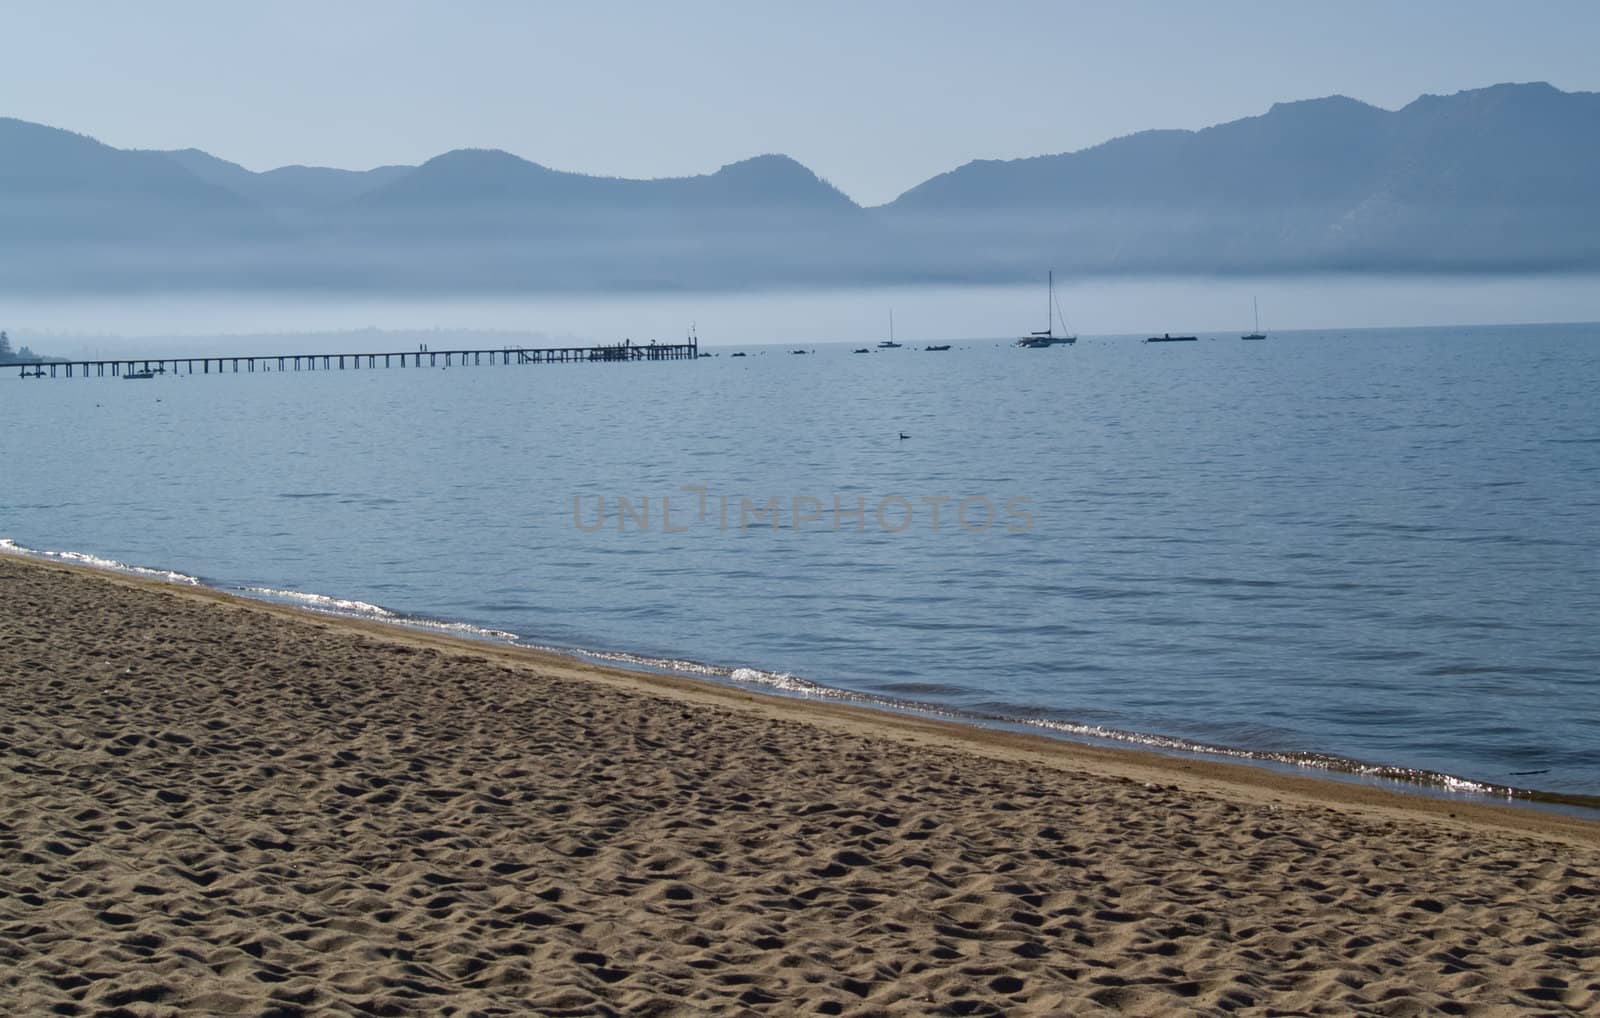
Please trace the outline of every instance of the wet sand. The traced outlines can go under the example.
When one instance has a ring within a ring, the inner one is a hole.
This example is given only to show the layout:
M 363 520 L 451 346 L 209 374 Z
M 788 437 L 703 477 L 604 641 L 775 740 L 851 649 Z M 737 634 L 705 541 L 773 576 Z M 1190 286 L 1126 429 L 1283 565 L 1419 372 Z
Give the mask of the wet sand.
M 1074 745 L 591 666 L 531 652 L 303 613 L 212 593 L 0 555 L 0 1012 L 24 1014 L 849 1014 L 1053 1015 L 1087 1013 L 1600 1014 L 1600 823 L 1523 809 L 1435 800 L 1244 767 Z

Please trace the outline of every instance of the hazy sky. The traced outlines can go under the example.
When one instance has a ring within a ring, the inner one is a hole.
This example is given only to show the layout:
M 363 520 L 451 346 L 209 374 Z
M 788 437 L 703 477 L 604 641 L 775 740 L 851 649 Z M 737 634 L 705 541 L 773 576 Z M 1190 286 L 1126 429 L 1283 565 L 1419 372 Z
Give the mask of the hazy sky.
M 638 177 L 694 174 L 765 151 L 791 154 L 865 205 L 884 202 L 924 179 L 974 158 L 1006 158 L 1077 149 L 1146 127 L 1198 127 L 1263 112 L 1274 101 L 1340 93 L 1393 109 L 1425 92 L 1444 93 L 1506 81 L 1546 80 L 1565 90 L 1600 90 L 1600 4 L 1589 0 L 1410 0 L 1322 2 L 890 2 L 545 4 L 512 0 L 425 3 L 406 0 L 284 0 L 263 4 L 160 0 L 95 4 L 0 0 L 0 113 L 87 133 L 117 147 L 198 147 L 257 170 L 295 162 L 356 168 L 421 160 L 458 146 L 498 147 L 558 169 Z

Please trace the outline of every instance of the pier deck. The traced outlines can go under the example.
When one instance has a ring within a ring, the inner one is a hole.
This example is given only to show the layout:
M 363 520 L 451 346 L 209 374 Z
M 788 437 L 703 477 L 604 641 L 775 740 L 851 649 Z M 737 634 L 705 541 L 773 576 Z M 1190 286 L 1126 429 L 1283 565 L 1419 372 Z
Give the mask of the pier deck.
M 144 372 L 160 375 L 195 375 L 253 373 L 259 371 L 311 371 L 368 370 L 393 367 L 404 368 L 649 361 L 696 359 L 699 355 L 697 339 L 682 343 L 619 344 L 555 348 L 509 347 L 482 349 L 393 351 L 389 352 L 150 357 L 19 362 L 5 367 L 17 367 L 21 378 L 123 377 Z

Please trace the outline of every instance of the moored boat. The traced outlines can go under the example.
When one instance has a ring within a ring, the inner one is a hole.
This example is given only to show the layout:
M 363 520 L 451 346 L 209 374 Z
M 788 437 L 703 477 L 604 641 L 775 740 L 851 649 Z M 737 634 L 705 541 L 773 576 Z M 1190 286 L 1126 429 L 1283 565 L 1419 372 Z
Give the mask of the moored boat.
M 892 308 L 889 313 L 889 331 L 890 335 L 888 340 L 880 341 L 877 345 L 877 349 L 899 349 L 903 345 L 895 341 L 894 318 Z
M 1076 344 L 1077 336 L 1068 334 L 1063 320 L 1063 334 L 1058 336 L 1054 332 L 1054 323 L 1061 318 L 1059 306 L 1055 300 L 1053 293 L 1053 269 L 1047 274 L 1047 329 L 1040 332 L 1033 332 L 1016 340 L 1014 345 L 1020 348 L 1033 349 L 1045 348 L 1057 345 L 1071 345 Z
M 1256 298 L 1252 299 L 1254 318 L 1253 332 L 1240 336 L 1241 340 L 1250 341 L 1258 341 L 1266 339 L 1265 334 L 1261 333 L 1259 326 L 1259 310 Z

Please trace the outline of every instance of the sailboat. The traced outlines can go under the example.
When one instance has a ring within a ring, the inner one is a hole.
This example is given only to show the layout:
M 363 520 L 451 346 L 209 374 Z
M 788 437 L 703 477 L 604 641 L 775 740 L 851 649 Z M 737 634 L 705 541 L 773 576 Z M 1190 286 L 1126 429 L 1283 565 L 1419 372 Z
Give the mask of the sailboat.
M 1241 339 L 1247 341 L 1256 341 L 1263 340 L 1267 337 L 1259 331 L 1259 312 L 1257 299 L 1253 297 L 1252 302 L 1254 314 L 1254 325 L 1253 330 L 1250 334 L 1242 335 Z
M 1063 334 L 1059 336 L 1055 335 L 1053 329 L 1055 321 L 1061 318 L 1059 306 L 1055 300 L 1053 292 L 1053 269 L 1047 276 L 1048 305 L 1047 310 L 1047 329 L 1040 332 L 1033 332 L 1018 339 L 1014 345 L 1018 347 L 1031 349 L 1044 348 L 1056 345 L 1071 345 L 1076 343 L 1077 337 L 1067 333 L 1063 319 Z
M 903 346 L 894 340 L 894 323 L 892 309 L 889 314 L 889 326 L 890 338 L 877 344 L 878 349 L 897 349 Z

